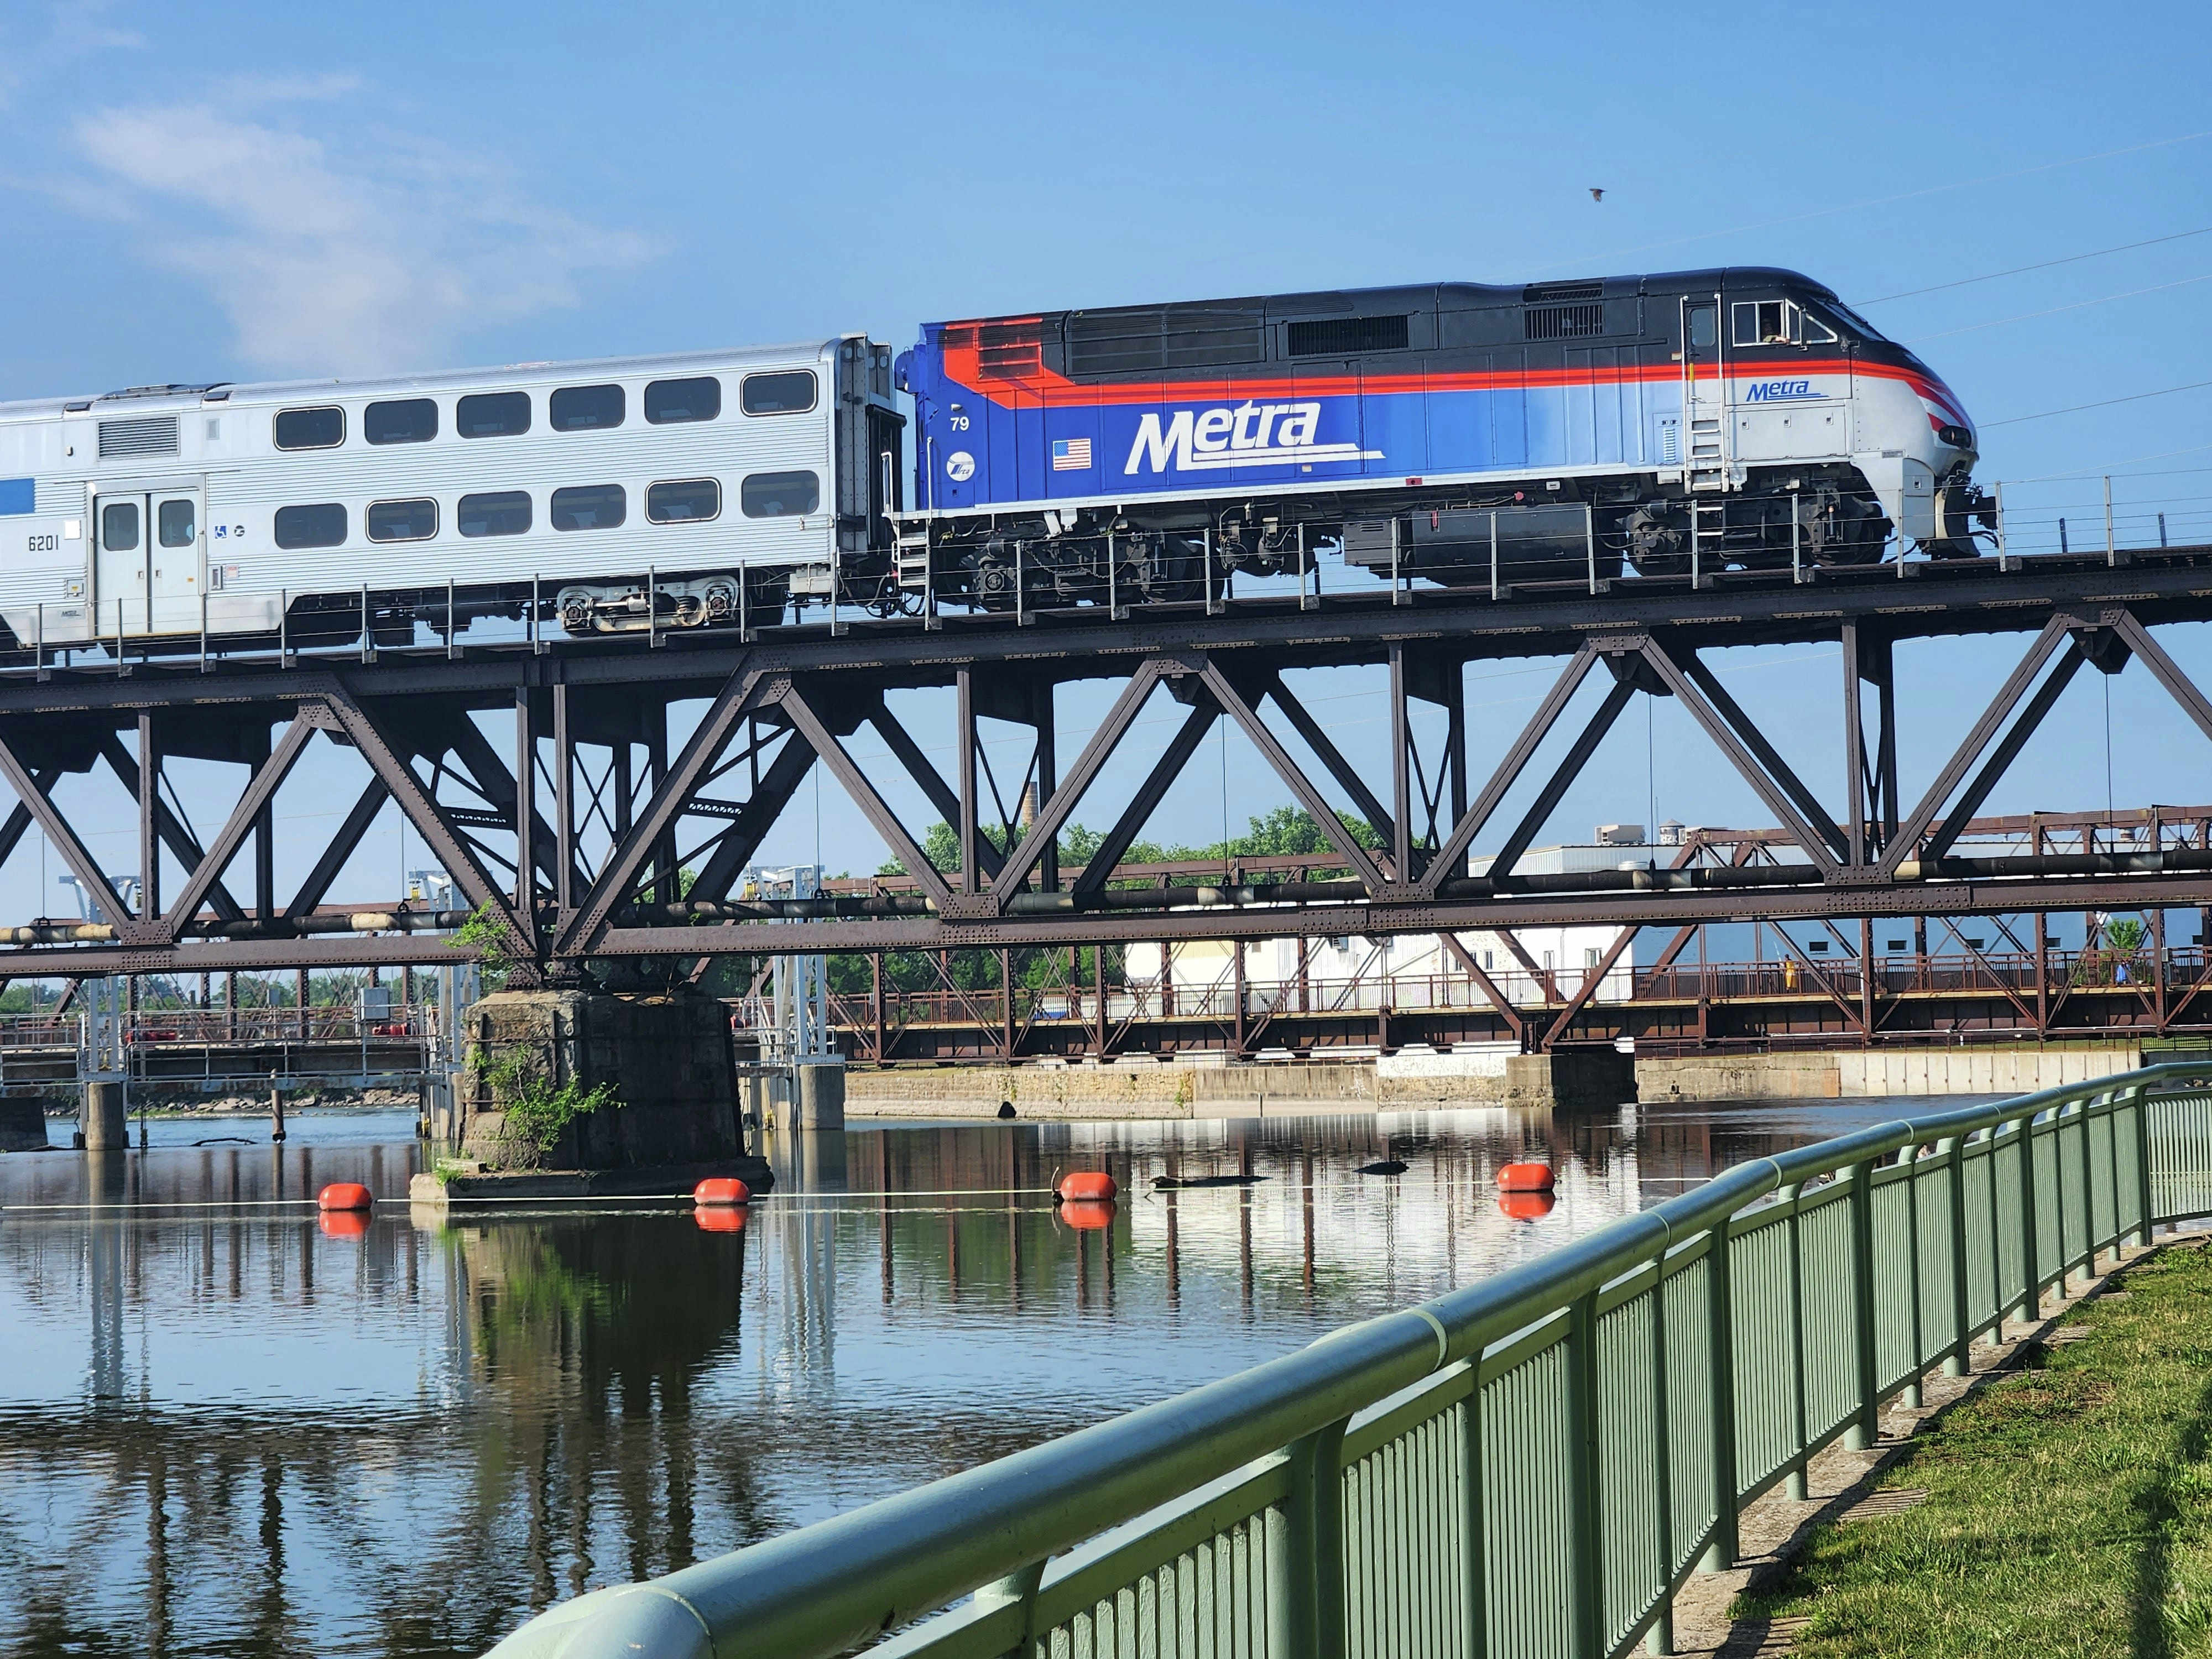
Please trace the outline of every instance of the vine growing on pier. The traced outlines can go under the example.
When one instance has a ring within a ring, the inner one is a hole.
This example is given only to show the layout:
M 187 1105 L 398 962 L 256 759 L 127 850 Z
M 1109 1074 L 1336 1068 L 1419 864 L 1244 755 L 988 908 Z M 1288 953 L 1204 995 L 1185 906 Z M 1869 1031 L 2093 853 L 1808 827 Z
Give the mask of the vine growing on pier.
M 622 1104 L 611 1084 L 601 1084 L 587 1091 L 574 1078 L 556 1085 L 545 1076 L 527 1049 L 519 1046 L 494 1059 L 477 1054 L 481 1076 L 496 1107 L 503 1113 L 507 1139 L 524 1141 L 542 1155 L 551 1151 L 573 1123 L 605 1108 L 619 1109 Z

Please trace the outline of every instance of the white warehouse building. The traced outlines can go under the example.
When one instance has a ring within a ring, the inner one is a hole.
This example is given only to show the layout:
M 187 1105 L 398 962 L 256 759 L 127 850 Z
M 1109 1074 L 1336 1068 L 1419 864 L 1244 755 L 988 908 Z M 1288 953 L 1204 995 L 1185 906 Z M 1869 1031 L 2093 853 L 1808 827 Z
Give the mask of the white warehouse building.
M 1304 975 L 1310 1006 L 1328 1006 L 1341 991 L 1345 1007 L 1441 1006 L 1450 981 L 1450 1001 L 1481 1000 L 1479 990 L 1470 1000 L 1465 968 L 1439 934 L 1417 933 L 1376 939 L 1355 933 L 1304 940 Z M 1531 848 L 1516 864 L 1518 874 L 1575 873 L 1671 864 L 1684 827 L 1672 821 L 1662 826 L 1660 845 L 1646 844 L 1643 825 L 1603 825 L 1593 842 Z M 1612 925 L 1516 927 L 1515 933 L 1530 964 L 1552 979 L 1561 996 L 1573 997 L 1613 945 L 1620 930 Z M 1170 981 L 1179 1010 L 1199 1012 L 1212 996 L 1228 997 L 1235 980 L 1234 941 L 1198 941 L 1174 946 Z M 1517 1003 L 1543 1002 L 1547 991 L 1497 933 L 1472 929 L 1455 935 L 1459 945 L 1508 997 Z M 1301 940 L 1280 937 L 1243 945 L 1243 981 L 1270 1004 L 1272 987 L 1295 987 L 1300 980 Z M 1632 942 L 1609 967 L 1594 997 L 1602 1003 L 1630 1000 L 1637 963 Z M 1138 942 L 1125 948 L 1125 972 L 1132 987 L 1161 982 L 1161 945 Z M 1484 873 L 1490 860 L 1477 857 L 1472 872 Z

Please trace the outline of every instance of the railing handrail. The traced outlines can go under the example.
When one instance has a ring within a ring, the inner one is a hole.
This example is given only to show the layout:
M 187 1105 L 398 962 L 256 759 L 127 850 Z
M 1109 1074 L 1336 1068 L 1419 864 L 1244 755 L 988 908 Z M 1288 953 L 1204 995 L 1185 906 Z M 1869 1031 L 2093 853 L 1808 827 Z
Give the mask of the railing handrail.
M 1877 1160 L 1905 1150 L 1990 1135 L 2071 1108 L 2113 1109 L 2168 1084 L 2212 1084 L 2212 1063 L 2183 1060 L 1998 1102 L 1885 1122 L 1728 1169 L 1698 1187 L 1481 1282 L 1328 1334 L 1303 1349 L 1167 1400 L 642 1584 L 611 1587 L 547 1611 L 493 1650 L 496 1659 L 598 1659 L 641 1653 L 653 1659 L 713 1656 L 724 1640 L 782 1659 L 824 1659 L 989 1585 L 1036 1581 L 1049 1558 L 1244 1468 L 1562 1314 L 1577 1302 L 1713 1231 L 1772 1194 L 1831 1176 L 1867 1180 Z

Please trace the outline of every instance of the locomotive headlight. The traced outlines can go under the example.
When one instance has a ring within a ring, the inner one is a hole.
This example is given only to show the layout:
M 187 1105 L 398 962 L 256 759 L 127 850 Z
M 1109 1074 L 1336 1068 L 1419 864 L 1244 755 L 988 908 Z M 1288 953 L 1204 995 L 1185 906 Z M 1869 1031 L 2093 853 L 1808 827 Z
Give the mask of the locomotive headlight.
M 1951 423 L 1937 428 L 1936 435 L 1939 442 L 1948 447 L 1961 450 L 1971 449 L 1973 446 L 1972 435 L 1969 428 Z

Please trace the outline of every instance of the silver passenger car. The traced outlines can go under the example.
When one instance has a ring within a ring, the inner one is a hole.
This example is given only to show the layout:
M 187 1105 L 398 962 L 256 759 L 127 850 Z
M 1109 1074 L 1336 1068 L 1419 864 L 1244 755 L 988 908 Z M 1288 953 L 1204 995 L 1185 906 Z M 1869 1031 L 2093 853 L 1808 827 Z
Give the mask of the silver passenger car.
M 451 591 L 537 612 L 574 633 L 648 627 L 671 627 L 732 622 L 748 601 L 757 622 L 890 550 L 902 422 L 892 399 L 889 349 L 858 335 L 794 345 L 467 371 L 373 380 L 145 387 L 96 398 L 0 403 L 0 617 L 21 647 L 125 638 L 273 632 L 283 617 L 374 613 L 379 633 L 410 633 L 415 619 L 434 620 Z

